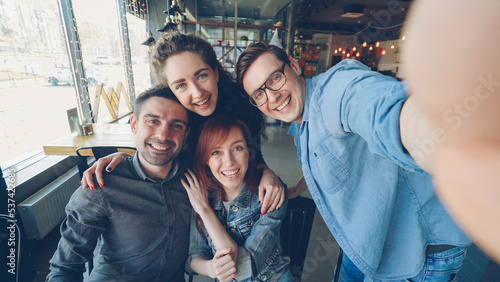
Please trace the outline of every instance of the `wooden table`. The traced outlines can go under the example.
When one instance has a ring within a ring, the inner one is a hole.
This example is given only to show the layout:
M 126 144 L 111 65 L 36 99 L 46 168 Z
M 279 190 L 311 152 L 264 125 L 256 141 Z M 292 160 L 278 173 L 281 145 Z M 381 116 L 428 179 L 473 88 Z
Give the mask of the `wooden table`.
M 46 155 L 63 155 L 76 156 L 76 149 L 80 147 L 93 146 L 117 146 L 136 147 L 135 136 L 132 132 L 129 124 L 93 124 L 94 133 L 88 136 L 70 135 L 55 140 L 50 143 L 43 146 L 44 151 Z M 79 153 L 86 156 L 91 156 L 92 154 L 91 150 L 83 150 Z M 124 150 L 131 155 L 135 154 L 135 151 L 131 150 Z

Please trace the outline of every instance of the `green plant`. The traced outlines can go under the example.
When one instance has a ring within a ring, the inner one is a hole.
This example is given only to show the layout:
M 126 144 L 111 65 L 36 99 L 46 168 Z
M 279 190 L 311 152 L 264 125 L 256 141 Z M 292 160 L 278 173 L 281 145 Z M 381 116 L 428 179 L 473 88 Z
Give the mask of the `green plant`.
M 242 41 L 248 41 L 248 37 L 246 36 L 241 36 L 240 39 Z

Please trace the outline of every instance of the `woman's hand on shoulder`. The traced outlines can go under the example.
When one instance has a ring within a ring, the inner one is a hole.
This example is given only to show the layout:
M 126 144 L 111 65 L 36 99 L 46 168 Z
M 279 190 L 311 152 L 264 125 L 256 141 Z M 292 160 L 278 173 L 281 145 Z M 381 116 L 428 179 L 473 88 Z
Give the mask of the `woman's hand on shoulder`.
M 104 183 L 103 176 L 103 171 L 105 167 L 107 172 L 113 171 L 116 166 L 123 161 L 126 157 L 131 156 L 127 154 L 122 152 L 117 152 L 101 158 L 98 160 L 89 168 L 83 173 L 81 184 L 84 189 L 88 187 L 92 190 L 96 187 L 93 181 L 93 175 L 95 174 L 98 185 L 102 188 Z
M 213 268 L 211 270 L 213 271 L 210 276 L 212 278 L 216 278 L 222 282 L 228 281 L 229 282 L 233 279 L 237 279 L 236 273 L 237 273 L 236 265 L 236 261 L 232 257 L 230 254 L 232 247 L 221 249 L 216 251 L 212 260 L 211 260 Z
M 202 214 L 204 212 L 208 209 L 211 209 L 208 203 L 208 190 L 200 184 L 195 173 L 189 168 L 185 174 L 185 179 L 181 179 L 181 183 L 185 188 L 189 198 L 191 204 L 193 208 L 198 214 Z
M 262 177 L 258 188 L 259 190 L 259 200 L 262 204 L 261 211 L 262 214 L 273 211 L 280 208 L 283 204 L 285 199 L 285 189 L 282 183 L 276 174 L 266 166 L 263 170 Z

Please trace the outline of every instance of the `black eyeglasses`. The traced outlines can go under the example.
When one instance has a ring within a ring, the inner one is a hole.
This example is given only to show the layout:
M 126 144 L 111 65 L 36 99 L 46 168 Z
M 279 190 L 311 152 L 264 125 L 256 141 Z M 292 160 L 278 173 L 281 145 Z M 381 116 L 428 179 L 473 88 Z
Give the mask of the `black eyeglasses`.
M 249 98 L 250 103 L 254 106 L 259 107 L 266 103 L 268 99 L 267 93 L 266 93 L 265 89 L 270 89 L 268 90 L 276 91 L 282 88 L 286 81 L 286 76 L 284 73 L 286 63 L 284 63 L 281 69 L 274 72 L 267 78 L 266 82 L 259 87 Z

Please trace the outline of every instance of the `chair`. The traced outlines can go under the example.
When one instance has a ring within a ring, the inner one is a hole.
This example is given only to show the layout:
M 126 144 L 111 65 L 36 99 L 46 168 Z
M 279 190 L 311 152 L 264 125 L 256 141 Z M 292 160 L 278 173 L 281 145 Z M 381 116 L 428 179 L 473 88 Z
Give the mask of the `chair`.
M 298 197 L 288 201 L 288 208 L 286 216 L 282 223 L 281 232 L 281 242 L 284 254 L 290 257 L 290 268 L 293 275 L 296 280 L 300 281 L 302 274 L 308 246 L 315 213 L 316 205 L 312 199 L 302 197 Z
M 80 177 L 82 177 L 84 171 L 89 168 L 86 157 L 90 155 L 87 151 L 91 151 L 93 156 L 94 156 L 96 161 L 100 158 L 119 151 L 121 152 L 134 153 L 137 149 L 132 147 L 118 146 L 90 146 L 86 147 L 81 147 L 76 150 L 77 157 L 79 157 L 77 161 Z

